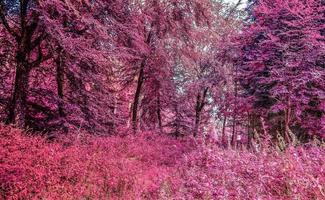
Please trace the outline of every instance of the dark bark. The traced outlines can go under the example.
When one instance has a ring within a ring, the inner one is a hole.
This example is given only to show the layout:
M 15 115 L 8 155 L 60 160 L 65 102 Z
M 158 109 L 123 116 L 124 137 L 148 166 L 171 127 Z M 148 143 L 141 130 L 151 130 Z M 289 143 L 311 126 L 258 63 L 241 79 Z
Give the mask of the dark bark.
M 64 67 L 62 58 L 61 51 L 59 51 L 59 54 L 55 61 L 56 63 L 56 76 L 57 88 L 57 92 L 59 97 L 58 108 L 60 118 L 65 116 L 64 107 L 64 71 Z
M 161 132 L 162 130 L 162 124 L 161 109 L 160 94 L 158 90 L 157 94 L 158 92 L 157 97 L 157 111 L 158 125 Z
M 238 95 L 238 83 L 236 79 L 235 81 L 235 100 L 234 104 L 233 119 L 232 136 L 231 142 L 232 146 L 236 148 L 237 140 L 237 133 L 236 129 L 237 123 L 237 111 Z M 238 74 L 238 67 L 236 67 L 235 74 L 235 78 L 237 78 Z
M 18 127 L 22 128 L 26 128 L 26 117 L 28 114 L 27 105 L 28 87 L 29 75 L 32 68 L 37 67 L 45 60 L 50 58 L 50 55 L 43 57 L 41 43 L 45 38 L 46 34 L 41 32 L 38 36 L 34 37 L 38 26 L 39 18 L 35 13 L 31 13 L 29 23 L 27 22 L 28 10 L 28 6 L 29 0 L 21 0 L 19 6 L 20 4 L 20 11 L 19 16 L 20 22 L 19 27 L 19 31 L 15 32 L 10 26 L 6 18 L 5 7 L 2 1 L 0 1 L 0 18 L 2 23 L 8 32 L 15 38 L 17 47 L 16 56 L 16 66 L 15 79 L 11 101 L 9 104 L 9 108 L 8 116 L 6 122 L 9 123 L 15 123 Z M 30 62 L 30 55 L 38 46 L 38 54 L 36 60 Z
M 13 123 L 17 125 L 17 126 L 21 128 L 25 128 L 26 127 L 27 105 L 28 83 L 29 79 L 29 74 L 30 70 L 25 68 L 22 63 L 19 63 L 16 70 L 15 78 L 15 82 L 14 89 L 11 102 L 10 102 L 8 118 L 7 119 L 7 123 Z
M 284 134 L 286 142 L 290 143 L 290 138 L 289 134 L 290 128 L 289 126 L 291 113 L 291 105 L 289 97 L 287 99 L 287 108 L 285 110 L 285 117 L 284 124 L 285 122 L 284 126 L 285 130 Z
M 227 147 L 226 137 L 225 132 L 226 127 L 227 117 L 225 114 L 224 116 L 222 130 L 222 145 L 224 145 L 224 147 Z
M 174 134 L 176 138 L 180 136 L 180 116 L 178 108 L 178 105 L 177 104 L 173 105 L 175 106 L 175 112 L 176 116 L 175 123 L 175 132 Z
M 198 133 L 200 121 L 200 116 L 201 118 L 200 114 L 201 115 L 200 111 L 197 110 L 196 112 L 195 119 L 195 124 L 193 136 L 196 137 Z
M 205 105 L 207 92 L 208 92 L 208 88 L 205 88 L 203 92 L 203 96 L 201 96 L 201 92 L 198 93 L 197 98 L 195 112 L 195 120 L 194 131 L 193 136 L 196 137 L 198 133 L 199 129 L 199 127 L 201 119 L 201 113 Z
M 142 87 L 144 80 L 144 70 L 147 58 L 146 56 L 145 56 L 142 61 L 140 67 L 140 69 L 138 77 L 137 85 L 133 103 L 132 112 L 132 126 L 135 133 L 137 130 L 138 112 L 139 103 L 141 94 Z M 152 31 L 150 31 L 145 42 L 146 42 L 146 44 L 150 46 L 151 41 L 152 37 Z
M 132 110 L 132 123 L 133 129 L 136 133 L 137 128 L 138 114 L 138 109 L 140 97 L 142 87 L 144 80 L 144 70 L 146 59 L 144 59 L 141 64 L 141 65 L 138 77 L 137 86 L 134 98 Z
M 247 132 L 248 136 L 247 143 L 247 149 L 250 149 L 251 147 L 253 137 L 254 133 L 254 115 L 249 113 L 248 114 L 248 128 Z

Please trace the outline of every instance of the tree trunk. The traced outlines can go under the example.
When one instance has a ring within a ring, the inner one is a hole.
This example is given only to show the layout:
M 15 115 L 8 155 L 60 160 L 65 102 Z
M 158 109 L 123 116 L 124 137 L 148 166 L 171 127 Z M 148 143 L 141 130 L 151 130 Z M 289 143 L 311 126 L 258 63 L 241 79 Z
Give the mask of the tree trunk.
M 236 125 L 236 115 L 235 113 L 233 119 L 232 132 L 231 145 L 236 148 L 236 146 L 237 140 L 236 142 L 237 138 Z
M 289 123 L 290 123 L 291 107 L 290 101 L 288 97 L 287 107 L 285 111 L 285 138 L 288 143 L 290 142 L 289 132 L 290 130 Z
M 32 68 L 39 66 L 42 61 L 44 61 L 41 47 L 40 43 L 44 40 L 45 36 L 44 31 L 37 36 L 35 35 L 38 25 L 39 20 L 39 16 L 35 15 L 31 15 L 28 22 L 27 22 L 29 0 L 24 1 L 20 1 L 19 8 L 19 20 L 14 22 L 15 26 L 18 30 L 13 30 L 10 26 L 10 24 L 7 20 L 3 10 L 4 6 L 1 0 L 0 9 L 1 21 L 7 31 L 15 38 L 17 47 L 15 60 L 17 65 L 16 67 L 14 87 L 13 88 L 13 92 L 9 106 L 9 111 L 6 122 L 9 123 L 14 123 L 20 128 L 25 128 L 26 126 L 27 107 L 27 103 L 29 75 Z M 32 62 L 29 62 L 30 56 L 38 46 L 38 52 L 37 59 Z
M 144 79 L 144 70 L 146 59 L 144 59 L 141 64 L 141 65 L 138 77 L 137 86 L 134 98 L 132 110 L 132 124 L 134 132 L 138 131 L 137 130 L 137 120 L 138 122 L 137 116 L 138 112 L 138 108 L 141 92 L 142 87 Z
M 13 92 L 12 99 L 10 103 L 9 110 L 8 118 L 7 119 L 7 123 L 13 123 L 17 125 L 17 127 L 22 128 L 26 128 L 27 104 L 28 85 L 29 79 L 29 69 L 24 66 L 23 62 L 20 62 L 17 67 L 15 75 L 14 91 Z
M 201 113 L 204 107 L 205 103 L 206 96 L 208 91 L 208 88 L 205 88 L 203 92 L 203 96 L 201 97 L 200 91 L 199 94 L 197 96 L 196 108 L 195 111 L 196 111 L 195 120 L 194 131 L 193 136 L 196 137 L 198 133 L 199 129 L 200 122 L 201 118 Z
M 196 111 L 195 122 L 194 132 L 193 136 L 196 137 L 198 133 L 199 126 L 200 122 L 200 111 Z
M 247 149 L 250 149 L 251 147 L 251 143 L 253 131 L 251 130 L 253 130 L 252 127 L 252 122 L 251 124 L 252 117 L 250 113 L 248 113 L 248 118 L 247 133 L 248 136 L 247 141 Z
M 59 97 L 58 108 L 60 118 L 65 116 L 64 109 L 64 102 L 63 104 L 64 98 L 64 67 L 62 61 L 61 53 L 59 53 L 58 57 L 55 62 L 56 62 L 56 76 L 57 88 L 57 92 Z
M 227 147 L 226 137 L 225 133 L 226 125 L 227 117 L 225 114 L 224 117 L 222 129 L 222 145 L 224 145 L 224 147 Z
M 175 132 L 175 136 L 176 138 L 180 136 L 180 118 L 179 113 L 178 106 L 177 104 L 173 105 L 175 106 L 175 115 L 176 119 L 175 120 L 175 130 L 176 128 Z
M 145 57 L 144 57 L 141 63 L 138 78 L 136 92 L 134 98 L 132 110 L 132 123 L 133 131 L 136 132 L 137 130 L 138 113 L 138 109 L 141 93 L 142 86 L 144 81 L 144 70 L 146 63 L 147 58 Z M 150 46 L 153 34 L 152 30 L 150 30 L 146 39 L 146 41 L 145 41 L 148 46 Z
M 237 80 L 235 80 L 235 100 L 234 105 L 233 120 L 233 124 L 232 137 L 231 142 L 232 146 L 236 148 L 237 138 L 237 133 L 236 129 L 237 121 L 237 103 L 238 89 Z M 235 76 L 236 79 L 237 77 L 238 71 L 238 67 L 236 67 Z
M 157 110 L 158 124 L 160 131 L 162 131 L 162 124 L 161 109 L 160 94 L 158 90 L 157 94 L 158 92 L 157 97 Z

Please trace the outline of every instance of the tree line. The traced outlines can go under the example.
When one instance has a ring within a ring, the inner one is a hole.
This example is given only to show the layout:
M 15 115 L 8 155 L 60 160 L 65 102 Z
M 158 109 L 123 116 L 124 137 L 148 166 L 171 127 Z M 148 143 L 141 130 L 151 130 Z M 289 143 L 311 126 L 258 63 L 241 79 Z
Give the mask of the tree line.
M 324 137 L 325 119 L 324 31 L 324 2 L 320 0 L 275 0 L 261 0 L 250 2 L 246 10 L 239 9 L 241 0 L 236 5 L 214 0 L 197 1 L 175 0 L 166 1 L 158 0 L 145 1 L 137 0 L 103 0 L 97 1 L 81 0 L 77 1 L 63 0 L 26 0 L 12 1 L 0 0 L 0 118 L 3 122 L 43 133 L 64 132 L 83 130 L 95 134 L 111 134 L 152 130 L 177 137 L 191 135 L 195 137 L 213 135 L 220 138 L 222 144 L 235 146 L 243 140 L 248 147 L 260 136 L 275 139 L 283 138 L 288 143 L 296 138 L 305 142 L 313 136 Z

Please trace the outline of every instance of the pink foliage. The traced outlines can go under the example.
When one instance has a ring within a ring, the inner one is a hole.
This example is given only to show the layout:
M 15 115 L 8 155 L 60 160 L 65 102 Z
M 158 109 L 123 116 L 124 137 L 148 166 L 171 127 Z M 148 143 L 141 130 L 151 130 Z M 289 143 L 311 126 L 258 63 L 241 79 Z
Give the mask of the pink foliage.
M 55 199 L 79 199 L 83 198 L 100 199 L 112 198 L 117 199 L 139 199 L 143 198 L 156 199 L 159 194 L 159 189 L 165 184 L 173 184 L 173 180 L 168 177 L 177 171 L 174 167 L 181 157 L 183 153 L 192 150 L 193 144 L 189 141 L 176 140 L 150 133 L 144 133 L 136 137 L 128 136 L 124 138 L 118 137 L 101 138 L 88 135 L 82 135 L 66 137 L 54 142 L 48 142 L 40 137 L 31 137 L 23 135 L 19 130 L 0 125 L 0 196 L 5 199 L 32 199 L 36 198 Z
M 324 2 L 317 0 L 308 0 L 304 1 L 298 0 L 259 0 L 253 8 L 254 21 L 249 24 L 243 32 L 241 43 L 242 47 L 240 69 L 241 82 L 245 89 L 247 95 L 255 97 L 255 102 L 254 106 L 260 113 L 274 119 L 269 121 L 271 127 L 275 127 L 282 123 L 286 133 L 290 129 L 298 135 L 302 132 L 306 134 L 322 136 L 324 132 L 322 123 L 325 111 L 322 106 L 324 99 L 325 86 L 323 81 L 325 77 L 324 70 L 324 25 L 323 20 L 325 7 Z M 281 128 L 277 128 L 277 131 L 281 132 Z
M 238 7 L 241 1 L 236 5 L 228 4 L 220 0 L 76 0 L 0 0 L 0 199 L 325 199 L 325 158 L 324 143 L 318 140 L 325 139 L 325 93 L 324 52 L 325 30 L 324 16 L 325 2 L 318 0 L 250 0 L 249 20 L 244 20 L 244 13 Z
M 73 135 L 51 142 L 38 137 L 27 136 L 16 129 L 0 125 L 0 194 L 3 199 L 80 199 L 85 198 L 94 199 L 234 199 L 321 199 L 325 197 L 324 189 L 325 185 L 325 149 L 311 146 L 307 148 L 288 149 L 286 152 L 264 151 L 257 153 L 221 149 L 212 143 L 196 142 L 190 139 L 178 140 L 152 133 L 143 133 L 136 136 L 116 137 L 97 137 L 83 134 Z
M 257 154 L 245 151 L 225 150 L 215 146 L 203 146 L 185 156 L 185 160 L 180 168 L 180 172 L 182 179 L 178 195 L 184 199 L 284 199 L 321 199 L 325 198 L 325 161 L 324 163 L 325 153 L 324 148 L 317 148 L 317 147 L 290 149 L 285 152 L 261 152 Z

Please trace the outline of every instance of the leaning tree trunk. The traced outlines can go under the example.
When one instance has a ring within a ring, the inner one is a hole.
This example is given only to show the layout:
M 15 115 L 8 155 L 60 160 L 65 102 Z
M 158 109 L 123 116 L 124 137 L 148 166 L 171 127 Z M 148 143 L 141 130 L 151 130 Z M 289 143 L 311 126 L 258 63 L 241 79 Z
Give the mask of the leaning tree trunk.
M 141 91 L 144 80 L 144 69 L 146 60 L 144 59 L 141 64 L 141 65 L 138 78 L 137 86 L 134 98 L 132 110 L 132 124 L 134 132 L 138 131 L 137 130 L 137 124 L 138 118 L 137 118 L 139 102 L 140 100 Z
M 193 136 L 196 137 L 198 133 L 199 129 L 200 119 L 200 113 L 201 115 L 200 111 L 196 111 L 195 120 L 195 124 Z
M 194 131 L 193 136 L 196 137 L 198 133 L 199 129 L 201 110 L 200 111 L 201 103 L 201 96 L 199 91 L 199 95 L 198 93 L 197 98 L 195 112 L 195 118 Z
M 141 93 L 142 87 L 144 80 L 144 70 L 146 63 L 147 58 L 145 57 L 144 57 L 141 63 L 140 70 L 139 72 L 137 86 L 134 98 L 132 110 L 132 121 L 133 131 L 136 132 L 137 130 L 138 113 L 138 109 Z M 146 42 L 147 45 L 150 46 L 151 41 L 153 33 L 154 32 L 150 31 L 147 37 Z

